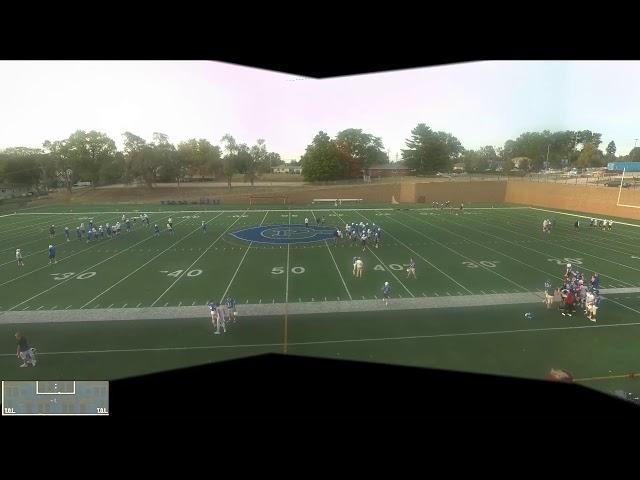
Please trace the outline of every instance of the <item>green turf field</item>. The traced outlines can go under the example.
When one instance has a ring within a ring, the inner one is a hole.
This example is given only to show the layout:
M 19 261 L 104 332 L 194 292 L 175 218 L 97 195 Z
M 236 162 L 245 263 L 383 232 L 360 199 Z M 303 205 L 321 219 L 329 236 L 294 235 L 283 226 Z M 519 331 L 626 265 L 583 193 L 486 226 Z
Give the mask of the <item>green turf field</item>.
M 575 232 L 573 216 L 530 208 L 469 204 L 463 213 L 397 205 L 232 207 L 99 205 L 82 207 L 52 206 L 27 209 L 0 218 L 0 379 L 110 379 L 269 352 L 278 352 L 538 378 L 543 378 L 552 367 L 571 370 L 585 385 L 609 391 L 619 388 L 640 392 L 640 380 L 624 377 L 639 370 L 637 339 L 640 328 L 640 227 L 616 223 L 612 232 L 589 229 L 587 221 Z M 595 324 L 580 315 L 564 318 L 555 310 L 546 310 L 540 296 L 546 278 L 557 284 L 568 261 L 586 273 L 600 272 L 604 299 Z M 363 248 L 345 240 L 274 244 L 240 240 L 231 234 L 249 227 L 274 226 L 275 235 L 294 232 L 305 242 L 304 217 L 313 225 L 324 215 L 327 226 L 351 221 L 376 223 L 384 230 L 380 248 Z M 92 219 L 98 225 L 132 215 L 145 210 L 163 230 L 158 238 L 138 220 L 131 232 L 89 243 L 75 239 L 75 227 Z M 214 336 L 206 306 L 207 299 L 219 300 L 229 294 L 236 298 L 240 319 L 226 335 Z M 20 328 L 41 352 L 37 368 L 18 368 L 13 333 Z M 49 265 L 47 257 L 48 227 L 55 223 L 58 264 Z M 352 258 L 357 255 L 365 261 L 365 277 L 356 280 L 352 272 Z M 544 218 L 554 218 L 558 224 L 551 236 L 541 233 Z M 393 286 L 389 308 L 382 302 L 382 286 L 386 280 Z M 407 279 L 406 265 L 412 257 L 417 262 L 417 279 Z M 16 268 L 15 249 L 22 248 L 25 267 Z M 166 233 L 166 222 L 172 216 L 175 235 Z M 64 241 L 63 227 L 71 229 L 71 242 Z M 525 311 L 534 313 L 532 321 L 524 318 Z M 206 234 L 200 228 L 202 220 L 208 225 Z

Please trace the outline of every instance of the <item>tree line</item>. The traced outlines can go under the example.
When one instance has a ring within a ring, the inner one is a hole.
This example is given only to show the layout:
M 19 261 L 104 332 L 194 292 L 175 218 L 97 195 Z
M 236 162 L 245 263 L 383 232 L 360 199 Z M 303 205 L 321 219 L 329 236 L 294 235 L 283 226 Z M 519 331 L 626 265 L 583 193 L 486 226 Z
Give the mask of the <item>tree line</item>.
M 284 163 L 278 153 L 268 151 L 265 140 L 260 138 L 253 146 L 238 142 L 229 133 L 221 137 L 219 147 L 204 139 L 191 139 L 174 146 L 164 133 L 154 133 L 150 142 L 130 132 L 124 132 L 124 148 L 119 152 L 113 139 L 101 132 L 77 130 L 66 139 L 52 142 L 47 140 L 40 149 L 17 147 L 0 151 L 0 182 L 30 187 L 50 188 L 61 184 L 69 190 L 79 180 L 91 182 L 93 186 L 123 183 L 141 182 L 151 187 L 158 182 L 180 182 L 196 179 L 225 179 L 230 188 L 233 174 L 240 173 L 252 185 L 257 177 Z M 456 163 L 463 163 L 467 172 L 483 172 L 493 170 L 511 171 L 515 165 L 524 172 L 568 166 L 583 168 L 604 166 L 612 161 L 640 161 L 640 147 L 634 147 L 627 156 L 616 156 L 616 146 L 613 140 L 601 151 L 602 134 L 588 130 L 525 132 L 515 139 L 507 140 L 502 147 L 486 146 L 476 149 L 465 149 L 459 139 L 449 132 L 436 131 L 422 122 L 412 130 L 401 155 L 404 165 L 419 175 L 451 171 Z M 334 139 L 321 130 L 313 139 L 299 160 L 306 181 L 325 181 L 358 178 L 371 166 L 390 163 L 381 138 L 360 129 L 351 128 L 338 132 Z
M 222 147 L 214 145 L 205 139 L 192 139 L 173 145 L 166 134 L 154 133 L 150 142 L 130 132 L 124 132 L 124 148 L 119 152 L 114 140 L 102 132 L 77 130 L 66 139 L 52 142 L 46 139 L 42 148 L 27 148 L 23 147 L 9 148 L 0 152 L 0 182 L 27 187 L 50 188 L 63 185 L 69 192 L 77 181 L 89 181 L 93 186 L 123 183 L 142 182 L 151 187 L 158 182 L 182 182 L 188 179 L 226 178 L 230 188 L 233 175 L 237 173 L 244 174 L 245 180 L 252 184 L 259 174 L 270 172 L 272 167 L 284 163 L 278 153 L 268 151 L 265 140 L 259 138 L 253 147 L 243 143 L 237 143 L 233 136 L 227 134 L 221 139 Z
M 546 168 L 557 168 L 569 166 L 582 168 L 606 166 L 609 161 L 640 161 L 640 147 L 636 147 L 626 156 L 616 156 L 616 144 L 611 140 L 604 152 L 600 150 L 602 134 L 587 130 L 577 131 L 560 131 L 524 132 L 518 138 L 507 140 L 502 147 L 487 146 L 477 149 L 465 149 L 459 139 L 449 132 L 436 131 L 422 122 L 412 130 L 402 154 L 404 165 L 420 176 L 451 171 L 456 163 L 463 163 L 467 172 L 482 172 L 499 170 L 510 171 L 516 166 L 522 171 L 539 171 Z M 315 181 L 336 180 L 361 176 L 362 170 L 374 165 L 389 162 L 380 138 L 356 129 L 341 131 L 333 140 L 323 131 L 317 134 L 301 159 L 305 179 Z

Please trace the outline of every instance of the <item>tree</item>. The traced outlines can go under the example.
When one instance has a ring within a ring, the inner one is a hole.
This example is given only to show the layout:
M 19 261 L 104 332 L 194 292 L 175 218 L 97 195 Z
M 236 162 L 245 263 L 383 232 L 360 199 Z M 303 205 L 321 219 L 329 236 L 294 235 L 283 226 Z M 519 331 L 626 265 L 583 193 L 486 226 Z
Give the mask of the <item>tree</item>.
M 342 154 L 343 162 L 345 162 L 345 174 L 346 178 L 355 178 L 360 176 L 363 169 L 375 164 L 388 163 L 388 156 L 384 151 L 384 147 L 380 138 L 364 132 L 360 129 L 351 128 L 342 131 L 337 134 L 335 141 L 338 148 Z
M 225 134 L 220 141 L 224 144 L 224 149 L 226 154 L 223 158 L 223 165 L 222 170 L 223 174 L 227 180 L 228 188 L 231 189 L 231 180 L 237 169 L 237 165 L 238 145 L 234 137 L 229 134 Z
M 160 165 L 158 152 L 153 145 L 147 144 L 145 140 L 138 136 L 130 132 L 126 132 L 122 135 L 125 137 L 124 146 L 125 161 L 132 176 L 143 180 L 148 187 L 152 188 L 157 176 Z M 162 136 L 155 139 L 162 141 Z
M 634 147 L 629 153 L 627 157 L 627 161 L 634 162 L 640 162 L 640 147 Z
M 602 134 L 592 132 L 589 130 L 584 130 L 576 132 L 577 139 L 577 143 L 583 145 L 583 149 L 589 143 L 593 145 L 597 149 L 602 142 L 601 139 Z
M 586 168 L 598 163 L 598 150 L 596 146 L 591 143 L 587 143 L 581 151 L 577 160 L 576 165 L 581 168 Z
M 406 141 L 408 148 L 402 150 L 402 156 L 407 166 L 420 174 L 427 174 L 450 170 L 451 165 L 459 156 L 463 152 L 463 147 L 457 138 L 450 134 L 445 132 L 434 132 L 431 128 L 424 124 L 420 124 L 412 130 L 412 137 Z
M 41 178 L 42 172 L 38 164 L 36 156 L 30 155 L 2 154 L 3 160 L 2 162 L 3 166 L 1 176 L 5 182 L 11 184 L 27 188 L 37 186 Z
M 514 162 L 510 159 L 509 159 L 506 158 L 502 160 L 501 165 L 503 172 L 507 172 L 511 171 L 514 167 Z
M 266 161 L 268 152 L 267 151 L 265 141 L 264 139 L 258 139 L 255 145 L 251 147 L 250 152 L 251 159 L 250 163 L 249 168 L 245 176 L 247 181 L 248 179 L 253 187 L 254 181 L 258 172 Z
M 77 178 L 77 174 L 72 167 L 72 158 L 66 144 L 66 140 L 52 142 L 46 139 L 42 147 L 47 151 L 55 166 L 55 175 L 65 186 L 68 192 L 71 193 L 73 183 Z
M 174 145 L 170 143 L 166 134 L 154 132 L 152 136 L 153 140 L 151 144 L 152 154 L 153 161 L 146 165 L 150 169 L 147 175 L 155 177 L 157 175 L 160 181 L 167 182 L 175 180 L 179 186 L 185 175 L 187 167 L 184 161 L 184 155 L 178 153 Z
M 271 173 L 273 167 L 280 165 L 284 163 L 279 154 L 274 152 L 268 152 L 265 158 L 264 163 L 262 167 L 262 173 Z
M 607 157 L 611 157 L 615 158 L 616 150 L 616 146 L 614 141 L 612 141 L 607 145 L 606 150 Z
M 342 154 L 334 141 L 325 132 L 320 131 L 314 138 L 311 144 L 307 146 L 305 153 L 301 158 L 302 172 L 306 181 L 328 181 L 343 178 L 345 166 L 342 160 Z
M 488 167 L 489 163 L 486 161 L 486 157 L 477 151 L 473 150 L 468 150 L 464 152 L 462 159 L 464 163 L 466 173 L 467 172 L 480 172 L 485 171 Z

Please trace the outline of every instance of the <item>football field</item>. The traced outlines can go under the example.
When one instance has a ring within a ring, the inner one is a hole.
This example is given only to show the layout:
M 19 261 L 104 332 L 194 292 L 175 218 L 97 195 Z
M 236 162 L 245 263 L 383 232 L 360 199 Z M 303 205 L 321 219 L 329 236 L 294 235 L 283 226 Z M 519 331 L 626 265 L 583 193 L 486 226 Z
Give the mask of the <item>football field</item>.
M 517 206 L 468 205 L 464 211 L 387 205 L 208 207 L 114 205 L 82 206 L 48 206 L 0 216 L 0 379 L 111 379 L 270 352 L 348 359 L 544 379 L 550 368 L 567 368 L 584 384 L 598 389 L 639 391 L 640 380 L 628 376 L 639 371 L 638 344 L 640 324 L 640 228 L 631 221 L 615 224 L 612 232 L 590 228 L 586 217 L 576 231 L 572 214 Z M 542 304 L 542 289 L 547 278 L 558 287 L 568 261 L 589 277 L 599 271 L 603 299 L 596 324 L 580 313 L 568 318 Z M 152 228 L 146 228 L 138 217 L 130 232 L 89 242 L 76 239 L 76 227 L 91 220 L 96 226 L 138 216 L 148 212 Z M 382 228 L 380 248 L 333 238 L 334 226 L 352 222 L 374 223 Z M 240 317 L 225 335 L 214 335 L 206 303 L 234 296 Z M 12 333 L 20 329 L 38 349 L 40 363 L 36 368 L 20 369 Z M 353 259 L 359 255 L 366 266 L 363 278 L 353 276 Z M 550 235 L 542 233 L 542 220 L 553 217 L 558 225 Z M 383 282 L 391 284 L 391 300 L 387 308 L 382 301 Z M 55 242 L 57 263 L 49 264 L 47 246 Z M 417 278 L 406 278 L 409 260 L 415 260 Z M 15 248 L 21 248 L 25 267 L 16 267 Z M 55 239 L 49 239 L 49 226 L 55 225 Z M 70 241 L 64 240 L 64 226 L 70 229 Z M 160 236 L 153 235 L 154 222 L 161 228 Z M 172 217 L 173 235 L 165 228 Z

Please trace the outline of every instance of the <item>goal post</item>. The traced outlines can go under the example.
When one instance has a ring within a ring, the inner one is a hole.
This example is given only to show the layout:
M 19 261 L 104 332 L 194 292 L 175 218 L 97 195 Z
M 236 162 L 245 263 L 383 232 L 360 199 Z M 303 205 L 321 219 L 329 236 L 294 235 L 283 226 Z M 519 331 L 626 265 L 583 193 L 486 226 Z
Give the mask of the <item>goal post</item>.
M 263 204 L 281 204 L 286 205 L 288 202 L 288 195 L 279 195 L 275 194 L 273 195 L 250 195 L 249 197 L 250 205 Z

